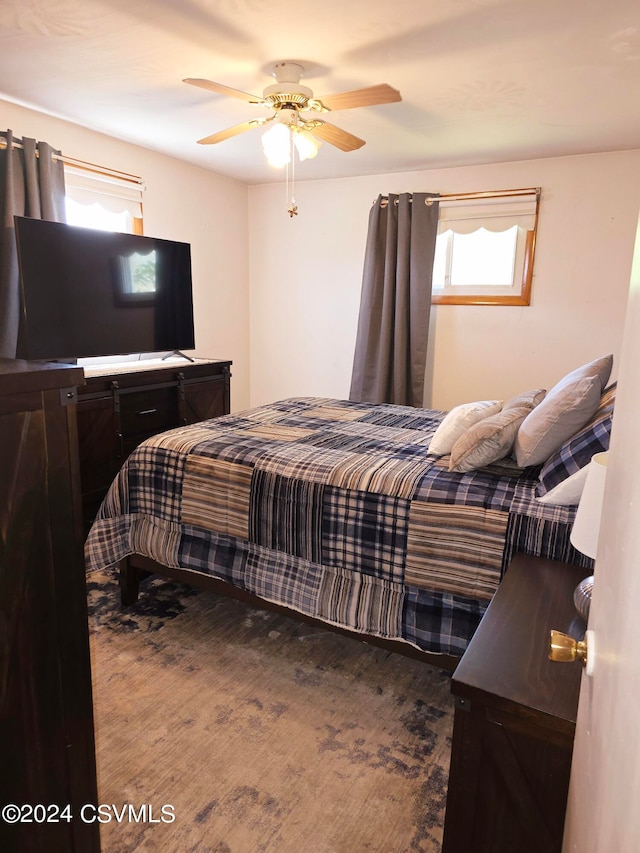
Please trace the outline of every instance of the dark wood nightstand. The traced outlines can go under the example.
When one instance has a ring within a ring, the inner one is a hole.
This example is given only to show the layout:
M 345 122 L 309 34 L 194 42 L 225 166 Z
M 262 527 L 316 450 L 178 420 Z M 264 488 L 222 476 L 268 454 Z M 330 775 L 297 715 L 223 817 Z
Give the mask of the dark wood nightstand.
M 562 665 L 548 660 L 550 629 L 555 628 L 580 640 L 586 627 L 573 606 L 573 590 L 589 571 L 572 565 L 518 554 L 514 557 L 469 646 L 453 674 L 451 690 L 455 697 L 454 730 L 444 836 L 443 853 L 548 853 L 561 851 L 582 665 L 579 661 Z

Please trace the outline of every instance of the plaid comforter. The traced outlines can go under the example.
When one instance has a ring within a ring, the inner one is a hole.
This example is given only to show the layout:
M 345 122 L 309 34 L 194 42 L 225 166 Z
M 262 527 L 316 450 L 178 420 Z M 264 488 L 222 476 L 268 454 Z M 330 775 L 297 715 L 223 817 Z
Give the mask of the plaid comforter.
M 448 473 L 448 459 L 428 455 L 428 444 L 444 412 L 303 396 L 162 433 L 146 441 L 131 454 L 108 493 L 88 537 L 85 548 L 88 571 L 109 566 L 136 552 L 162 563 L 222 578 L 263 598 L 349 629 L 408 642 L 427 651 L 462 654 L 515 550 L 579 563 L 585 559 L 571 547 L 568 536 L 575 509 L 537 503 L 534 492 L 539 469 L 520 469 L 506 461 L 469 474 Z

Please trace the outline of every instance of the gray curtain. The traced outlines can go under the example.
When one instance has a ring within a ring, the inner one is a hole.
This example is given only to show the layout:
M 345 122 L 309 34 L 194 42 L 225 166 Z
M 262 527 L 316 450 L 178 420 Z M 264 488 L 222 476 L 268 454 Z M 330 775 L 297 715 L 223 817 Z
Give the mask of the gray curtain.
M 431 300 L 432 276 L 437 230 L 439 203 L 437 194 L 421 193 L 406 194 L 379 196 L 370 211 L 360 307 L 350 395 L 349 400 L 422 406 Z
M 13 217 L 17 215 L 60 222 L 65 222 L 64 196 L 65 192 L 63 162 L 59 159 L 53 159 L 54 150 L 50 145 L 27 138 L 15 140 L 11 129 L 0 134 L 7 145 L 0 145 L 0 203 L 2 211 L 2 234 L 0 242 L 0 357 L 15 358 L 16 354 L 21 323 L 21 306 L 17 252 Z

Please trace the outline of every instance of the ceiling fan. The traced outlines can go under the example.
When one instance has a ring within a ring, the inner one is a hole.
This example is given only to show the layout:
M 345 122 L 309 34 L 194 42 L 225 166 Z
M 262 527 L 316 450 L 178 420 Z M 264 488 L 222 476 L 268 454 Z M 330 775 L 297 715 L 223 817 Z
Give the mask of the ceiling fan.
M 273 75 L 278 82 L 265 88 L 261 97 L 208 80 L 197 78 L 186 78 L 184 82 L 221 94 L 237 98 L 257 106 L 270 108 L 274 111 L 271 116 L 251 119 L 198 140 L 199 144 L 205 145 L 218 143 L 256 127 L 272 122 L 284 124 L 289 130 L 301 135 L 309 134 L 346 152 L 359 149 L 365 144 L 364 140 L 320 118 L 306 118 L 303 113 L 325 113 L 330 111 L 391 103 L 401 101 L 400 92 L 385 83 L 352 91 L 315 98 L 311 89 L 299 83 L 305 69 L 299 62 L 284 61 L 273 65 Z

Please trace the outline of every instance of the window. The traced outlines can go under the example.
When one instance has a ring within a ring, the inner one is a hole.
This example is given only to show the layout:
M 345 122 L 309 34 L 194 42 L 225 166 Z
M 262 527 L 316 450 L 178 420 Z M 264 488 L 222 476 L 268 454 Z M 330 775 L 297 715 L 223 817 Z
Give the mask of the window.
M 65 162 L 65 190 L 66 220 L 68 224 L 115 232 L 142 234 L 142 183 L 140 178 L 89 165 Z
M 65 178 L 65 203 L 67 224 L 120 233 L 143 234 L 142 193 L 144 188 L 141 178 L 90 164 L 64 158 Z M 154 252 L 143 258 L 139 254 L 129 259 L 129 263 L 121 265 L 119 272 L 122 283 L 122 298 L 144 304 L 150 290 L 149 275 L 155 263 Z M 126 355 L 78 358 L 78 363 L 85 366 L 139 360 L 141 355 Z
M 436 304 L 484 304 L 529 305 L 530 297 L 540 189 L 497 192 L 476 197 L 468 196 L 451 198 L 441 197 L 433 277 L 432 302 Z

